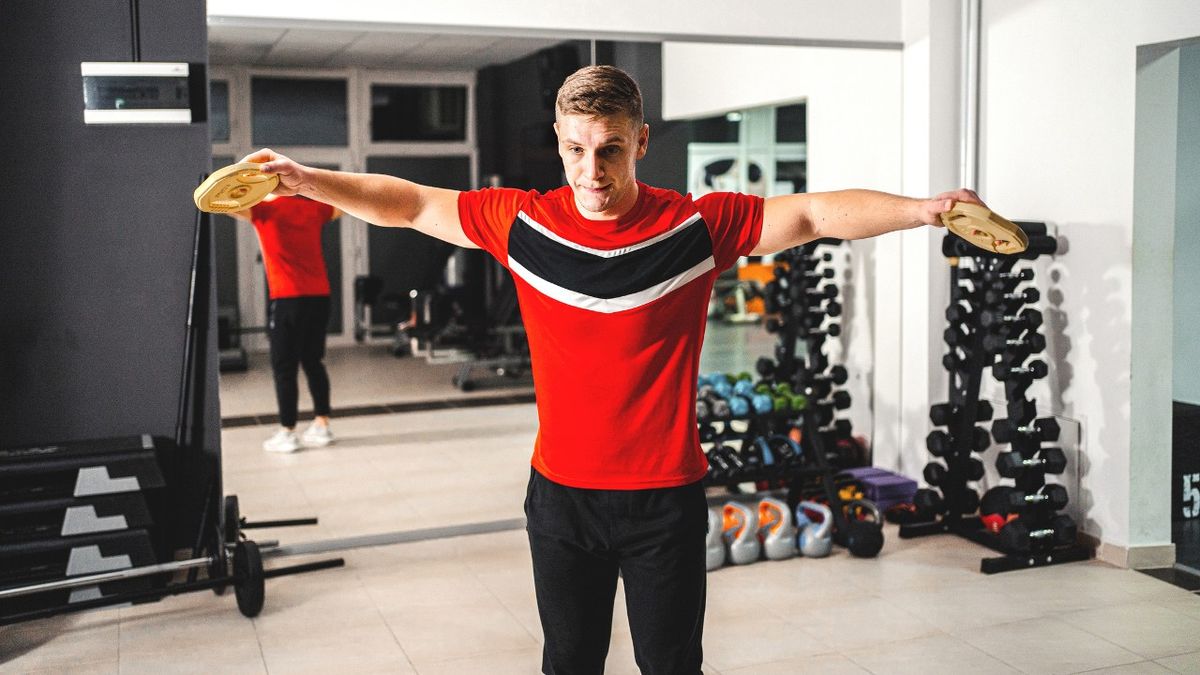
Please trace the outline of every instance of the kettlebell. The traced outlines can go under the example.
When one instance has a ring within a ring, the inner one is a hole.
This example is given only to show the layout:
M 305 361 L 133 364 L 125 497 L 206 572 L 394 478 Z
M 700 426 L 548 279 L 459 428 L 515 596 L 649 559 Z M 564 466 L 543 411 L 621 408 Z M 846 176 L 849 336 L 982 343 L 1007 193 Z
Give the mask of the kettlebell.
M 783 560 L 794 556 L 797 552 L 795 543 L 796 531 L 791 512 L 785 503 L 777 499 L 768 497 L 761 500 L 758 506 L 758 534 L 761 539 L 766 558 L 770 560 Z
M 725 564 L 726 555 L 725 546 L 722 535 L 722 516 L 713 509 L 708 509 L 708 520 L 706 542 L 706 570 L 710 571 L 721 567 Z
M 832 537 L 833 515 L 831 509 L 823 504 L 810 501 L 801 501 L 796 508 L 796 515 L 798 523 L 802 517 L 807 524 L 799 531 L 797 539 L 798 548 L 801 554 L 807 557 L 819 558 L 828 556 L 832 549 Z M 810 510 L 821 514 L 822 518 L 821 522 L 814 522 L 808 517 L 804 510 Z
M 875 557 L 882 548 L 884 541 L 882 530 L 883 521 L 879 508 L 871 501 L 864 499 L 857 499 L 847 503 L 847 523 L 845 537 L 845 545 L 852 555 L 866 558 Z M 859 520 L 856 516 L 856 508 L 864 509 L 869 515 L 869 520 Z
M 761 545 L 757 536 L 757 512 L 746 505 L 736 502 L 728 502 L 723 506 L 722 521 L 722 534 L 730 562 L 738 565 L 751 563 L 757 561 L 761 552 Z

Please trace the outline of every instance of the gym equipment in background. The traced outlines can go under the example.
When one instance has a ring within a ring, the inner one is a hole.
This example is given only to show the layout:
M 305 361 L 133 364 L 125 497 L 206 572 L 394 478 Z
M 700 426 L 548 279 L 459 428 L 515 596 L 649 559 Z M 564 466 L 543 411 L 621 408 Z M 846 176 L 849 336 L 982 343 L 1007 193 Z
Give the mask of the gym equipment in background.
M 954 533 L 1005 554 L 981 560 L 981 572 L 990 573 L 1089 559 L 1092 551 L 1076 543 L 1076 527 L 1067 515 L 1055 513 L 1067 505 L 1067 490 L 1060 485 L 1046 483 L 1046 475 L 1062 474 L 1067 464 L 1062 448 L 1042 446 L 1058 440 L 1060 429 L 1054 417 L 1038 418 L 1036 402 L 1026 396 L 1031 383 L 1049 374 L 1045 362 L 1034 357 L 1046 348 L 1046 338 L 1037 332 L 1043 323 L 1040 311 L 1024 306 L 1039 301 L 1041 293 L 1030 285 L 1036 276 L 1032 268 L 1015 268 L 1016 262 L 1055 252 L 1058 240 L 1048 235 L 1044 222 L 1019 222 L 1029 247 L 1015 255 L 989 252 L 950 235 L 943 240 L 943 253 L 950 263 L 951 303 L 945 314 L 950 325 L 944 336 L 950 350 L 942 361 L 949 373 L 949 401 L 931 406 L 930 421 L 939 428 L 929 433 L 926 446 L 934 458 L 922 473 L 930 487 L 918 490 L 914 498 L 919 521 L 901 525 L 900 536 L 905 538 L 944 533 Z M 1014 479 L 1016 486 L 995 486 L 981 497 L 971 484 L 985 477 L 984 464 L 975 454 L 984 452 L 993 441 L 1011 444 L 1011 450 L 998 455 L 996 465 L 1002 477 Z M 979 398 L 983 375 L 989 373 L 1005 387 L 1007 417 L 993 422 L 991 433 L 980 425 L 994 419 L 992 404 Z
M 212 478 L 202 489 L 207 498 L 200 514 L 184 513 L 173 498 L 191 488 L 186 481 L 201 481 L 182 460 L 214 450 L 205 440 L 208 375 L 207 342 L 210 321 L 208 285 L 212 276 L 209 215 L 197 212 L 175 438 L 167 439 L 146 435 L 0 449 L 0 597 L 0 625 L 100 607 L 158 600 L 170 595 L 233 586 L 242 615 L 256 617 L 264 603 L 263 579 L 343 565 L 341 558 L 264 571 L 257 544 L 242 537 L 235 496 L 225 498 L 225 512 L 219 511 L 219 445 Z M 197 539 L 188 558 L 178 561 L 172 535 L 198 521 Z M 175 574 L 187 570 L 187 582 L 172 582 Z M 196 580 L 199 570 L 206 570 L 206 579 Z
M 791 509 L 783 501 L 768 496 L 760 501 L 758 507 L 758 535 L 762 542 L 765 556 L 768 560 L 783 560 L 796 556 L 796 530 Z
M 709 467 L 706 484 L 725 487 L 740 499 L 756 500 L 785 492 L 790 511 L 803 499 L 826 502 L 831 507 L 831 538 L 844 546 L 850 525 L 834 476 L 839 470 L 867 463 L 865 448 L 852 437 L 850 421 L 836 416 L 851 405 L 851 396 L 838 388 L 850 378 L 844 366 L 831 364 L 824 350 L 825 341 L 840 334 L 839 325 L 831 320 L 842 314 L 832 261 L 841 241 L 822 240 L 776 254 L 773 279 L 764 287 L 764 304 L 767 311 L 766 329 L 779 337 L 773 356 L 760 358 L 756 365 L 758 380 L 750 373 L 704 375 L 698 382 L 696 411 L 701 443 L 706 444 Z

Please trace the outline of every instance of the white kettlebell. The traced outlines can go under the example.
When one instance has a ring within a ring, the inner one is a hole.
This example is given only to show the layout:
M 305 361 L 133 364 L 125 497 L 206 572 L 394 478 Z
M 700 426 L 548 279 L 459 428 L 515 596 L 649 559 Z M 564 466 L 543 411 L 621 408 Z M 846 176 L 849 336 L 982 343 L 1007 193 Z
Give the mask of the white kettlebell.
M 710 571 L 721 567 L 725 564 L 726 554 L 722 526 L 722 515 L 712 509 L 708 509 L 708 521 L 706 541 L 706 570 Z
M 737 565 L 753 563 L 760 558 L 761 546 L 757 536 L 757 512 L 746 505 L 736 502 L 729 502 L 724 505 L 722 513 L 722 531 L 730 562 Z
M 791 511 L 783 501 L 770 497 L 762 499 L 758 506 L 758 532 L 767 560 L 783 560 L 794 556 L 797 552 L 796 543 L 797 530 L 794 525 Z
M 801 501 L 796 508 L 796 516 L 798 523 L 802 520 L 808 523 L 799 529 L 799 533 L 796 540 L 800 553 L 807 557 L 826 557 L 832 552 L 832 537 L 833 515 L 829 507 L 820 503 L 809 501 Z M 821 522 L 814 522 L 805 514 L 805 510 L 818 512 L 822 517 Z

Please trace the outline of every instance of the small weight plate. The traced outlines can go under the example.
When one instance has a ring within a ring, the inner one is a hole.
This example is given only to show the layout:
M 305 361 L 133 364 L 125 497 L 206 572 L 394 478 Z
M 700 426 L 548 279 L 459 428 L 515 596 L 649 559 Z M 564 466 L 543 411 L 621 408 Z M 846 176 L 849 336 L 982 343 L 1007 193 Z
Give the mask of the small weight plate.
M 985 207 L 965 202 L 956 202 L 950 210 L 941 214 L 942 223 L 953 233 L 979 248 L 1001 254 L 1014 254 L 1024 252 L 1028 245 L 1028 238 L 1024 231 L 1018 226 Z
M 261 163 L 244 162 L 230 165 L 215 171 L 197 187 L 193 194 L 194 203 L 200 210 L 213 213 L 227 213 L 241 211 L 250 208 L 261 201 L 276 188 L 280 178 L 273 174 L 265 174 L 260 171 Z

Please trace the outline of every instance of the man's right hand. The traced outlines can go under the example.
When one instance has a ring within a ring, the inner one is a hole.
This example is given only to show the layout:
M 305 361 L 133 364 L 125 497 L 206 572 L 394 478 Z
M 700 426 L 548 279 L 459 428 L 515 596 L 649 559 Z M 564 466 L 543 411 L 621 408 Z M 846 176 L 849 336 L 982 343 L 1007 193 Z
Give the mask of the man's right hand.
M 264 148 L 242 158 L 240 162 L 252 162 L 262 164 L 261 170 L 263 173 L 279 175 L 279 183 L 272 193 L 283 196 L 295 195 L 304 192 L 308 184 L 308 174 L 313 170 L 296 162 L 285 156 L 280 155 L 269 149 Z

